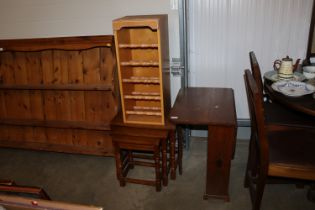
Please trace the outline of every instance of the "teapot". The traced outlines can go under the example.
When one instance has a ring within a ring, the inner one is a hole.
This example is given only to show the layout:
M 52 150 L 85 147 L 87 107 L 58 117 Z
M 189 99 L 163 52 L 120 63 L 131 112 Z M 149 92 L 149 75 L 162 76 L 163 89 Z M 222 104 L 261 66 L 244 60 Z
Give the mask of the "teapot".
M 289 80 L 293 78 L 293 74 L 294 72 L 297 68 L 300 61 L 300 59 L 297 59 L 296 63 L 293 66 L 293 59 L 288 56 L 287 56 L 281 60 L 277 59 L 279 60 L 274 61 L 274 66 L 273 64 L 274 70 L 278 71 L 278 76 L 280 80 L 282 79 Z

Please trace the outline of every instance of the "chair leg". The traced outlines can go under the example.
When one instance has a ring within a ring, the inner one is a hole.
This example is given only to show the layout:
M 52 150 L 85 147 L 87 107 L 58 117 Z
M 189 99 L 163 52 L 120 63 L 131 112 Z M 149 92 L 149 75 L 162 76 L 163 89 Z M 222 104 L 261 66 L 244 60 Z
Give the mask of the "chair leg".
M 248 174 L 251 167 L 251 157 L 253 140 L 252 131 L 251 133 L 250 140 L 248 150 L 248 157 L 247 164 L 245 172 L 244 187 L 247 188 L 249 187 L 249 176 Z
M 256 158 L 255 148 L 256 150 L 255 140 L 252 134 L 251 133 L 249 146 L 248 153 L 248 157 L 247 164 L 245 172 L 244 187 L 247 188 L 249 187 L 249 173 L 251 173 L 252 177 L 256 175 L 257 169 L 256 164 L 257 156 Z
M 155 168 L 156 178 L 156 190 L 157 192 L 161 191 L 161 179 L 160 168 L 161 170 L 160 163 L 160 148 L 159 146 L 155 146 L 154 153 Z
M 310 187 L 307 193 L 307 199 L 310 201 L 315 203 L 315 183 L 312 183 L 310 186 Z
M 265 182 L 266 182 L 265 178 L 260 178 L 257 182 L 255 196 L 253 202 L 254 200 L 253 205 L 253 210 L 260 210 L 261 203 L 264 191 L 265 186 Z

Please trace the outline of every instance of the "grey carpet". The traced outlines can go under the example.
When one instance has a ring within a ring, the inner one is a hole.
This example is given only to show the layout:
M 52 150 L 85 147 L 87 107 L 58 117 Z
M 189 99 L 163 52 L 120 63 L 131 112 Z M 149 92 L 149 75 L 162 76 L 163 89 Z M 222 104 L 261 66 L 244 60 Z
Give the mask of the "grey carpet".
M 237 143 L 235 159 L 232 162 L 230 182 L 230 190 L 231 202 L 225 202 L 221 200 L 213 199 L 203 200 L 203 195 L 205 187 L 206 147 L 206 142 L 204 138 L 194 138 L 191 142 L 191 146 L 189 151 L 184 151 L 183 166 L 183 176 L 178 175 L 176 180 L 170 180 L 168 187 L 163 187 L 161 192 L 155 192 L 155 187 L 127 183 L 126 187 L 120 187 L 116 179 L 115 162 L 113 158 L 109 157 L 102 157 L 83 155 L 78 155 L 10 149 L 0 149 L 0 178 L 5 179 L 11 179 L 22 185 L 40 186 L 46 190 L 53 200 L 92 205 L 101 206 L 105 209 L 116 210 L 122 209 L 129 210 L 149 210 L 153 209 L 180 210 L 208 209 L 223 210 L 232 209 L 247 210 L 251 209 L 249 194 L 248 190 L 243 187 L 244 172 L 247 159 L 248 140 L 238 140 Z M 307 186 L 303 189 L 298 189 L 293 185 L 267 185 L 263 199 L 262 210 L 294 210 L 292 209 L 301 210 L 315 209 L 315 204 L 308 201 L 306 198 Z M 146 168 L 136 168 L 133 175 L 140 176 L 153 176 L 153 172 Z

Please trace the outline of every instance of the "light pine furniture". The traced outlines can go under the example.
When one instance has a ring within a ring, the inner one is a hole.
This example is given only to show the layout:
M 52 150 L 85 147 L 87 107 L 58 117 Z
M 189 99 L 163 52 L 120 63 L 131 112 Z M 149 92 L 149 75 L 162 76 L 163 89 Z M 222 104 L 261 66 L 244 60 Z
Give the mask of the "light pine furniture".
M 168 175 L 170 170 L 171 179 L 176 179 L 176 169 L 179 168 L 179 173 L 182 174 L 182 143 L 179 139 L 176 143 L 175 132 L 176 127 L 167 120 L 165 125 L 143 125 L 131 123 L 123 123 L 122 115 L 120 112 L 111 123 L 111 133 L 115 150 L 117 177 L 120 182 L 121 186 L 124 186 L 125 182 L 130 182 L 142 184 L 156 185 L 159 192 L 160 186 L 161 178 L 165 187 L 168 183 Z M 162 161 L 159 167 L 156 162 L 148 164 L 147 165 L 156 167 L 156 172 L 158 172 L 157 168 L 161 168 L 160 175 L 157 175 L 155 181 L 149 181 L 137 179 L 137 180 L 128 178 L 127 175 L 129 169 L 133 168 L 133 165 L 145 165 L 147 164 L 143 164 L 147 156 L 140 155 L 132 153 L 139 150 L 149 152 L 155 157 L 154 159 L 158 158 Z M 129 156 L 122 156 L 122 150 L 129 151 Z M 158 149 L 160 156 L 155 153 Z
M 113 36 L 87 36 L 83 37 L 73 37 L 11 40 L 0 40 L 0 147 L 6 147 L 19 148 L 99 155 L 113 155 L 112 142 L 109 134 L 110 128 L 109 124 L 117 112 L 119 95 L 115 80 L 116 62 Z
M 58 209 L 67 210 L 103 210 L 103 208 L 90 205 L 85 205 L 68 203 L 55 201 L 40 199 L 31 198 L 19 196 L 7 195 L 1 195 L 0 193 L 0 207 L 2 206 L 7 210 L 54 210 Z
M 147 137 L 135 136 L 120 134 L 114 134 L 112 137 L 115 150 L 116 169 L 117 177 L 120 183 L 120 186 L 125 186 L 126 182 L 134 183 L 139 184 L 151 185 L 156 187 L 156 191 L 161 191 L 161 185 L 162 175 L 164 179 L 163 171 L 161 173 L 161 166 L 160 162 L 162 158 L 161 157 L 161 144 L 162 138 L 165 142 L 167 138 L 167 132 L 165 132 L 165 136 L 160 138 L 161 137 Z M 139 165 L 149 167 L 154 167 L 155 171 L 155 179 L 151 180 L 140 178 L 133 178 L 128 176 L 129 170 L 134 168 L 135 165 Z M 144 152 L 149 152 L 153 154 L 152 156 L 147 155 L 139 155 L 134 153 L 139 151 Z M 153 162 L 148 160 L 153 159 Z
M 116 47 L 119 80 L 123 118 L 124 122 L 129 123 L 163 125 L 165 122 L 165 116 L 167 116 L 170 108 L 170 95 L 168 37 L 168 30 L 167 15 L 150 15 L 146 16 L 129 16 L 114 20 L 113 25 Z
M 41 187 L 25 186 L 17 185 L 14 181 L 8 180 L 0 180 L 0 193 L 17 195 L 22 194 L 25 196 L 35 197 L 46 200 L 51 200 L 47 193 L 46 193 L 44 189 L 40 188 Z

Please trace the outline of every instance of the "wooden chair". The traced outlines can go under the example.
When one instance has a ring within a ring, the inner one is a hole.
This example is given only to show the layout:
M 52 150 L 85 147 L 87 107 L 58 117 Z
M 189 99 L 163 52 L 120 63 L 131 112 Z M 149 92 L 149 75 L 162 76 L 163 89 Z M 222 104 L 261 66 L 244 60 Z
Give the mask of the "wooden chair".
M 42 199 L 46 200 L 50 200 L 50 198 L 43 188 L 26 186 L 16 185 L 17 184 L 13 181 L 9 180 L 0 180 L 0 194 L 3 193 L 13 195 L 20 195 L 26 197 L 33 197 Z
M 245 178 L 245 181 L 249 187 L 253 210 L 259 210 L 267 178 L 274 177 L 314 181 L 315 179 L 315 158 L 314 154 L 315 142 L 314 138 L 315 134 L 315 131 L 311 129 L 301 129 L 292 127 L 291 129 L 273 131 L 265 121 L 265 113 L 262 94 L 259 90 L 253 76 L 249 70 L 245 70 L 244 77 L 249 107 L 252 130 L 252 138 L 250 139 L 249 154 Z
M 268 94 L 268 91 L 264 91 L 264 87 L 262 79 L 260 67 L 256 58 L 255 54 L 252 50 L 249 54 L 250 61 L 252 74 L 257 86 L 258 91 L 263 95 L 264 99 L 263 106 L 264 104 L 266 123 L 273 126 L 274 129 L 290 129 L 291 127 L 315 129 L 315 119 L 314 117 L 299 113 L 284 106 L 271 99 Z

